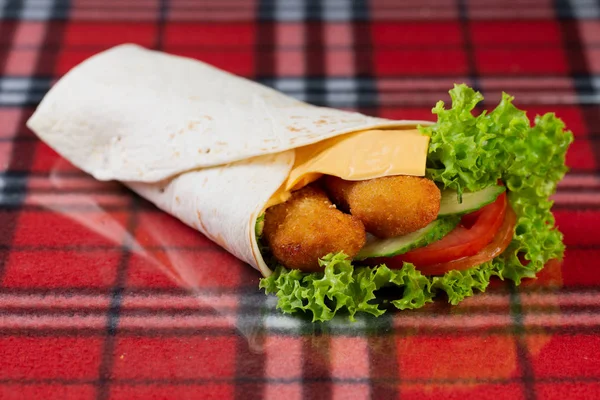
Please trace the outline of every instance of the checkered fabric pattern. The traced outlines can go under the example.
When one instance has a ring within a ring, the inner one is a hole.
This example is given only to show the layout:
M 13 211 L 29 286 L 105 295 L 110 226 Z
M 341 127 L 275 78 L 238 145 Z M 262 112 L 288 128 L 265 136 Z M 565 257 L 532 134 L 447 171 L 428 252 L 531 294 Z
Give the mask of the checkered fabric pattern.
M 328 0 L 0 0 L 0 399 L 199 399 L 399 398 L 600 399 L 600 86 L 600 2 L 593 0 Z M 568 247 L 564 265 L 550 265 L 536 281 L 517 288 L 497 280 L 488 291 L 451 308 L 442 300 L 418 311 L 388 313 L 380 318 L 361 317 L 355 324 L 342 319 L 319 325 L 278 313 L 274 299 L 258 290 L 258 273 L 191 229 L 116 184 L 97 182 L 72 166 L 35 137 L 23 124 L 56 79 L 90 55 L 125 41 L 195 58 L 273 87 L 304 101 L 396 119 L 431 119 L 430 108 L 457 82 L 465 82 L 484 92 L 487 107 L 496 104 L 503 90 L 515 95 L 518 105 L 532 115 L 554 110 L 577 136 L 567 158 L 571 170 L 556 194 L 555 215 Z

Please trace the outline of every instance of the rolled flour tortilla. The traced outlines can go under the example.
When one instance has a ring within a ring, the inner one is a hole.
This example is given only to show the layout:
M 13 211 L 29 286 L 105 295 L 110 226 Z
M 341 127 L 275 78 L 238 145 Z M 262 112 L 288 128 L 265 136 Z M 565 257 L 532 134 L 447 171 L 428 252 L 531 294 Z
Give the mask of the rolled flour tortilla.
M 49 91 L 26 125 L 47 144 L 71 163 L 100 180 L 119 180 L 161 209 L 202 233 L 266 276 L 272 273 L 260 254 L 255 235 L 255 221 L 271 198 L 286 181 L 294 166 L 296 149 L 342 135 L 373 129 L 388 129 L 430 124 L 426 121 L 396 121 L 370 117 L 362 114 L 309 105 L 254 82 L 233 75 L 198 61 L 146 49 L 126 43 L 93 56 L 71 70 Z

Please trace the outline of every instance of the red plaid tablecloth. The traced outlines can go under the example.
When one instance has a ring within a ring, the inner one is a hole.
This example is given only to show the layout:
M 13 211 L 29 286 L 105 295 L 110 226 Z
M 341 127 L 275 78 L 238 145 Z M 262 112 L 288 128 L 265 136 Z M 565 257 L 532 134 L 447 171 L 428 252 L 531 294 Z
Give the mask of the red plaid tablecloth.
M 600 175 L 600 2 L 592 0 L 356 0 L 252 0 L 0 0 L 0 399 L 211 399 L 392 398 L 596 399 L 600 397 Z M 226 70 L 249 77 L 308 102 L 399 119 L 433 119 L 430 110 L 456 82 L 465 82 L 482 91 L 490 108 L 499 100 L 501 89 L 515 95 L 518 106 L 534 114 L 554 110 L 577 136 L 567 158 L 571 170 L 556 194 L 555 215 L 568 247 L 564 266 L 549 266 L 538 280 L 516 288 L 498 281 L 486 292 L 451 308 L 442 300 L 421 310 L 389 313 L 379 319 L 362 317 L 354 324 L 341 319 L 323 325 L 278 313 L 275 298 L 258 291 L 259 274 L 198 234 L 117 184 L 98 182 L 74 168 L 38 140 L 23 124 L 53 82 L 77 63 L 99 51 L 126 41 L 206 61 Z

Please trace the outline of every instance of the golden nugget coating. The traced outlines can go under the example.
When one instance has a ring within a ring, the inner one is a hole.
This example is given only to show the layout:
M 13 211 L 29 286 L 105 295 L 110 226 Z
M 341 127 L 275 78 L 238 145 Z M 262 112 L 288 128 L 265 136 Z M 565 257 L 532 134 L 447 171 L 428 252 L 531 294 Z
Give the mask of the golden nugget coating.
M 324 191 L 312 186 L 308 186 L 293 193 L 291 198 L 287 202 L 268 208 L 265 214 L 263 234 L 275 258 L 287 268 L 308 271 L 318 271 L 322 269 L 318 264 L 318 259 L 330 253 L 336 253 L 342 251 L 351 257 L 355 256 L 364 245 L 366 241 L 366 233 L 363 224 L 356 218 L 340 211 L 331 203 Z
M 424 227 L 436 219 L 439 211 L 441 194 L 434 182 L 425 178 L 410 176 L 398 176 L 384 177 L 363 181 L 346 181 L 336 177 L 326 176 L 323 181 L 326 189 L 336 204 L 362 221 L 367 231 L 377 237 L 386 238 L 404 235 Z

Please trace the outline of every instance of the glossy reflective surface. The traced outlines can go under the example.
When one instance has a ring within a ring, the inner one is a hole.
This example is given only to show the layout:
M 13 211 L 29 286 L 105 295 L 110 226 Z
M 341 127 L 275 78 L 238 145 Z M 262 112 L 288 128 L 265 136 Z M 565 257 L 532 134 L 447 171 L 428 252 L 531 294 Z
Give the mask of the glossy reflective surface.
M 86 2 L 41 1 L 0 4 L 0 363 L 0 398 L 285 398 L 485 398 L 597 398 L 600 392 L 600 302 L 598 166 L 600 151 L 594 140 L 599 124 L 598 93 L 591 79 L 600 73 L 598 45 L 600 28 L 593 5 L 510 2 L 356 2 L 302 2 L 240 1 L 189 3 L 179 1 L 105 2 L 102 6 Z M 360 317 L 355 324 L 341 318 L 326 324 L 311 324 L 307 318 L 285 316 L 275 309 L 276 299 L 258 290 L 259 274 L 202 236 L 115 183 L 98 182 L 74 168 L 33 136 L 24 123 L 55 78 L 89 55 L 125 40 L 201 59 L 230 71 L 255 79 L 309 102 L 398 119 L 433 119 L 429 111 L 456 81 L 474 84 L 484 92 L 487 106 L 496 102 L 502 89 L 516 96 L 519 106 L 535 114 L 554 110 L 577 136 L 567 159 L 572 169 L 556 193 L 555 215 L 569 249 L 563 264 L 550 264 L 537 281 L 516 288 L 498 280 L 487 291 L 451 308 L 443 299 L 418 311 L 390 312 L 380 318 Z

